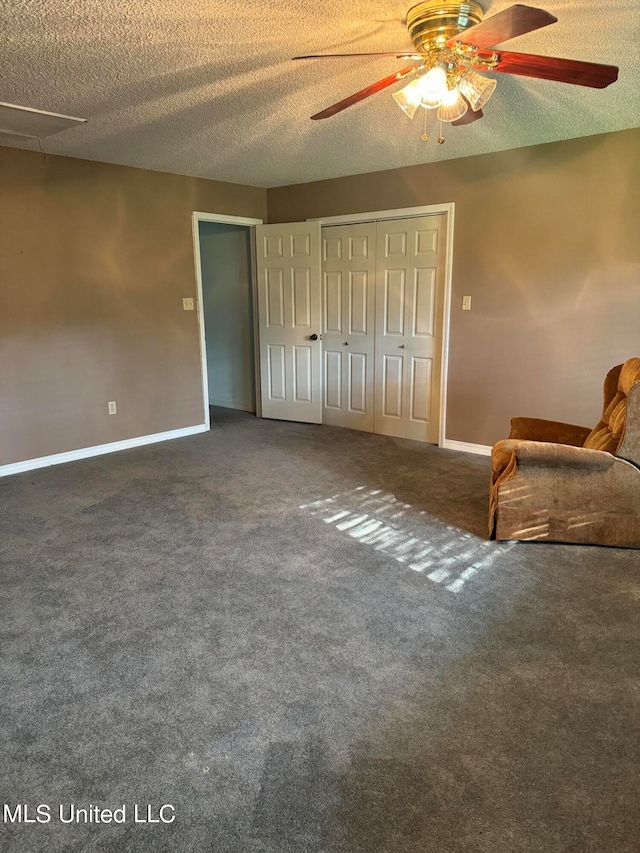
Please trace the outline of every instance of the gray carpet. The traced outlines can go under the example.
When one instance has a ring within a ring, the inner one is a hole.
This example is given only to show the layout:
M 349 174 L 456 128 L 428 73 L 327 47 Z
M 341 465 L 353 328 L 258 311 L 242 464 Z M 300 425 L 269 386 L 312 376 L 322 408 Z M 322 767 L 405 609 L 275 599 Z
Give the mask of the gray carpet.
M 0 700 L 2 802 L 11 806 L 0 828 L 0 849 L 13 853 L 53 851 L 209 851 L 235 853 L 619 853 L 637 850 L 640 836 L 638 728 L 640 565 L 639 552 L 534 543 L 486 542 L 488 459 L 329 427 L 257 420 L 242 413 L 217 410 L 209 433 L 0 480 L 2 690 Z M 71 809 L 118 808 L 125 804 L 125 823 L 61 823 Z M 156 819 L 163 803 L 175 807 L 174 823 L 134 823 L 133 805 Z M 50 806 L 50 823 L 11 822 L 19 803 L 33 820 L 37 804 Z

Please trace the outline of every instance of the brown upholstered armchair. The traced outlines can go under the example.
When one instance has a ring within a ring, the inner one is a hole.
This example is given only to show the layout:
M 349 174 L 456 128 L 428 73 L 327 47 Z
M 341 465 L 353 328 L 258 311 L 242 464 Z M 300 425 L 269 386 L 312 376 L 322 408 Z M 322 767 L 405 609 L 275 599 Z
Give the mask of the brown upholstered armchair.
M 493 446 L 489 529 L 491 537 L 499 539 L 540 540 L 640 548 L 640 358 L 632 358 L 608 372 L 604 386 L 604 406 L 601 420 L 594 429 L 529 418 L 513 418 L 510 436 Z

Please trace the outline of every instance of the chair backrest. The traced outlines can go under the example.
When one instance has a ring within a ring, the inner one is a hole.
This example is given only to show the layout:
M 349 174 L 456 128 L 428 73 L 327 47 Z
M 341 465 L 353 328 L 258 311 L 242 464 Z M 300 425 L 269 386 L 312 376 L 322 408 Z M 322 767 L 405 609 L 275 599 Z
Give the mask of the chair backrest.
M 640 357 L 627 359 L 624 364 L 616 366 L 607 375 L 604 386 L 604 406 L 601 420 L 584 442 L 584 448 L 602 450 L 622 457 L 640 465 L 640 447 L 636 447 L 637 439 L 640 434 L 640 423 L 635 423 L 636 419 L 640 419 Z M 635 419 L 632 428 L 627 429 L 629 417 Z

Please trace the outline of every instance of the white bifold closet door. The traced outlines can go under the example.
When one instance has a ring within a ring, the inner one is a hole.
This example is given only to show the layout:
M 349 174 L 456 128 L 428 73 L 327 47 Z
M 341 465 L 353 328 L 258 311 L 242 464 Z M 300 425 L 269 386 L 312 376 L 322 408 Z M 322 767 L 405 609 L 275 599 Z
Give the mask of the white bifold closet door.
M 446 247 L 446 214 L 377 222 L 376 247 L 375 398 L 374 432 L 409 439 L 438 443 L 439 431 L 442 332 Z
M 261 401 L 263 417 L 313 423 L 322 423 L 322 386 L 320 246 L 320 225 L 317 221 L 271 225 L 256 226 L 256 255 Z
M 256 245 L 262 417 L 329 424 L 433 443 L 439 440 L 443 320 L 446 258 L 446 214 L 321 228 L 318 222 L 256 226 Z
M 323 296 L 323 423 L 371 432 L 374 428 L 374 379 L 376 222 L 322 228 Z

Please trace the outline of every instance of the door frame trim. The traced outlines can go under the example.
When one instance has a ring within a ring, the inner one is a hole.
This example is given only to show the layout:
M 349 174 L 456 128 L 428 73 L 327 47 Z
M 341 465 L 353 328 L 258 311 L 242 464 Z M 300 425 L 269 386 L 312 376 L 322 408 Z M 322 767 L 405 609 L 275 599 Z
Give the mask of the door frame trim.
M 194 259 L 197 293 L 197 310 L 199 329 L 199 338 L 204 416 L 204 422 L 207 430 L 210 429 L 210 422 L 207 361 L 203 298 L 203 290 L 199 226 L 199 222 L 215 222 L 219 223 L 246 226 L 252 226 L 264 224 L 262 219 L 221 214 L 193 211 L 192 216 L 192 235 L 194 251 Z M 254 365 L 256 396 L 256 414 L 260 418 L 260 380 L 259 365 L 257 361 L 257 323 L 253 322 L 254 342 Z M 255 282 L 255 253 L 254 249 L 255 231 L 252 227 L 250 233 L 252 262 L 250 287 L 252 296 L 254 318 L 257 318 L 257 296 Z
M 393 220 L 445 213 L 447 217 L 446 225 L 447 241 L 445 264 L 441 361 L 438 447 L 445 447 L 446 438 L 447 393 L 450 321 L 452 290 L 453 250 L 455 206 L 454 201 L 437 204 L 394 209 L 378 210 L 369 212 L 310 218 L 306 221 L 319 221 L 321 225 L 355 224 L 370 221 Z

